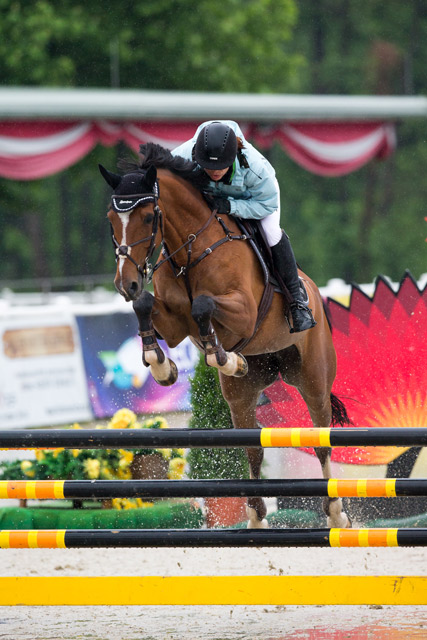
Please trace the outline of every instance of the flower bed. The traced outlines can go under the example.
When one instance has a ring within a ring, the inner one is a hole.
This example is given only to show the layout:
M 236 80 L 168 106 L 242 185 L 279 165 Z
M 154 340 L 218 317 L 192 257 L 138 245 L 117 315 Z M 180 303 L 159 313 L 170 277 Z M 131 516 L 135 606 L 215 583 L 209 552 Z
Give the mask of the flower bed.
M 186 463 L 185 450 L 172 448 L 158 449 L 151 448 L 127 450 L 123 449 L 69 449 L 57 448 L 51 449 L 35 450 L 35 460 L 29 459 L 0 462 L 0 480 L 89 479 L 107 479 L 158 478 L 181 479 L 184 473 Z M 111 419 L 107 426 L 96 426 L 100 429 L 158 429 L 169 428 L 166 420 L 160 416 L 139 423 L 134 412 L 128 409 L 120 409 Z M 119 510 L 152 506 L 152 502 L 146 502 L 139 499 L 118 498 L 111 500 L 109 506 Z M 71 429 L 81 429 L 80 424 L 74 424 Z

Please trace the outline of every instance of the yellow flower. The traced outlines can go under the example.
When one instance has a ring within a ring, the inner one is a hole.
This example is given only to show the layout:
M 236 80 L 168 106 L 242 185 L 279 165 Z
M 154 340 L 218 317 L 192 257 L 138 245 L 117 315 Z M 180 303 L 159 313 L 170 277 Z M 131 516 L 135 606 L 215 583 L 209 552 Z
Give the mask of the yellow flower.
M 153 502 L 146 502 L 144 501 L 140 498 L 136 498 L 136 504 L 138 508 L 147 508 L 155 506 Z
M 160 428 L 162 429 L 167 428 L 169 427 L 167 422 L 163 417 L 159 417 L 155 420 L 158 421 L 160 424 Z
M 71 451 L 72 455 L 74 458 L 78 457 L 81 451 L 80 449 L 72 449 Z
M 33 468 L 33 464 L 31 461 L 27 460 L 23 460 L 20 466 L 23 473 L 28 477 L 33 478 L 35 475 L 35 469 Z
M 113 469 L 109 466 L 107 461 L 102 461 L 100 469 L 100 473 L 99 476 L 105 479 L 113 479 L 115 476 Z
M 133 509 L 137 508 L 136 504 L 129 499 L 124 499 L 125 503 L 123 508 L 126 510 Z
M 185 450 L 184 448 L 181 448 L 177 449 L 173 449 L 173 453 L 182 458 L 186 457 L 185 456 Z
M 82 428 L 78 423 L 74 423 L 71 428 L 74 429 L 82 429 Z
M 184 473 L 186 462 L 183 458 L 175 458 L 170 461 L 169 465 L 168 478 L 171 479 L 181 479 Z
M 58 448 L 54 449 L 53 453 L 53 457 L 56 459 L 61 452 L 64 451 L 64 448 Z
M 36 450 L 35 453 L 36 460 L 39 462 L 43 461 L 45 458 L 46 457 L 44 451 L 40 450 Z
M 119 461 L 119 466 L 120 468 L 124 468 L 128 466 L 132 463 L 134 455 L 133 451 L 129 451 L 121 449 L 119 452 L 121 456 L 120 460 Z
M 112 506 L 113 508 L 118 510 L 122 509 L 122 499 L 120 498 L 116 498 L 112 499 Z
M 129 409 L 123 408 L 115 413 L 110 422 L 110 427 L 117 429 L 122 429 L 131 427 L 135 423 L 136 419 L 136 414 Z
M 90 479 L 95 479 L 99 477 L 100 473 L 100 461 L 96 459 L 92 459 L 90 458 L 86 460 L 85 460 L 83 464 L 84 469 L 87 475 Z
M 160 452 L 165 460 L 169 460 L 171 458 L 172 454 L 172 450 L 169 448 L 165 449 L 162 449 L 156 450 Z
M 119 468 L 117 472 L 116 473 L 116 477 L 120 479 L 127 480 L 132 478 L 132 474 L 128 466 L 127 468 Z

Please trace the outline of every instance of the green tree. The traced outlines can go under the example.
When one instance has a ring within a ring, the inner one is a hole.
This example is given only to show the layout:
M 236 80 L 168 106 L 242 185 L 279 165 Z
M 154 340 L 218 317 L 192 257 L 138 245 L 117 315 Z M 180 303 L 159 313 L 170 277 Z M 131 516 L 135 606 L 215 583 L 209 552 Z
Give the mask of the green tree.
M 115 2 L 95 0 L 88 3 L 72 0 L 0 0 L 0 51 L 1 85 L 83 87 L 110 87 L 212 91 L 280 91 L 297 84 L 302 60 L 300 54 L 285 51 L 284 43 L 291 38 L 297 12 L 294 0 L 231 0 L 226 4 L 200 0 L 144 0 Z M 1 279 L 79 275 L 112 272 L 114 264 L 105 215 L 108 191 L 97 170 L 98 161 L 114 169 L 123 150 L 98 149 L 73 167 L 46 179 L 27 183 L 0 179 L 0 216 L 2 227 L 0 246 L 3 257 L 0 273 Z
M 202 356 L 195 368 L 194 376 L 190 382 L 190 388 L 192 411 L 192 416 L 188 426 L 193 429 L 229 429 L 233 427 L 229 408 L 221 393 L 217 370 L 207 366 Z M 190 469 L 189 474 L 190 478 L 200 479 L 249 478 L 249 468 L 247 459 L 243 449 L 239 448 L 192 448 L 189 453 L 187 459 Z

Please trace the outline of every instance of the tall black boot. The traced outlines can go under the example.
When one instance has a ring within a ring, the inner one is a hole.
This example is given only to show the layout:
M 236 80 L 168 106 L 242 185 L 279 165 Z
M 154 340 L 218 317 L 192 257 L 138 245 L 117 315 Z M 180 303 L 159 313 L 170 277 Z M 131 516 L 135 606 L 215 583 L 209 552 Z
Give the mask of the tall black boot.
M 293 299 L 290 307 L 293 323 L 293 327 L 290 332 L 300 332 L 314 327 L 316 324 L 311 311 L 308 307 L 306 302 L 300 285 L 296 262 L 292 248 L 288 236 L 283 231 L 281 241 L 271 248 L 274 265 Z

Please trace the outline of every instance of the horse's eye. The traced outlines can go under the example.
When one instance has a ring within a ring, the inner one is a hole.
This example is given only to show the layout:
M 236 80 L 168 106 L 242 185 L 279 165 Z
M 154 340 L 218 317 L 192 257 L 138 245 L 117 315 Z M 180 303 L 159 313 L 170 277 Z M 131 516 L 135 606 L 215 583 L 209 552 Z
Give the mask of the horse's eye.
M 154 215 L 152 214 L 148 214 L 145 218 L 144 222 L 148 224 L 152 222 L 154 218 Z

